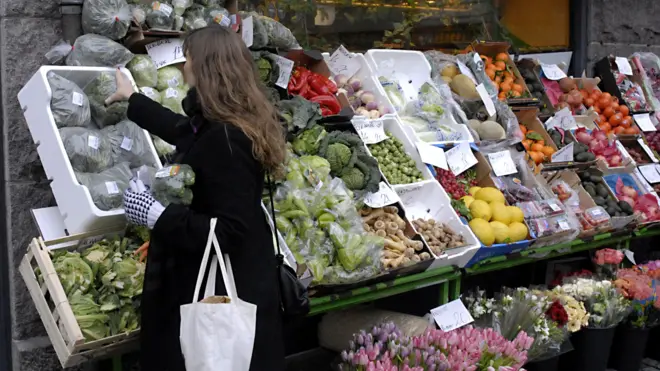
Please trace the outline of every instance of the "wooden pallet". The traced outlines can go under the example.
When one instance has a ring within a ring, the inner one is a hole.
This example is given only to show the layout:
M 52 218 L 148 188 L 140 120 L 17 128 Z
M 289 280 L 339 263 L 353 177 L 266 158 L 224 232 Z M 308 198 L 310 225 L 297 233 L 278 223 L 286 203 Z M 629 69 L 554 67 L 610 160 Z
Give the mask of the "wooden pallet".
M 51 241 L 45 242 L 40 238 L 34 238 L 28 246 L 28 250 L 21 262 L 19 270 L 38 311 L 53 346 L 63 368 L 69 367 L 83 363 L 93 359 L 100 359 L 127 352 L 137 348 L 138 342 L 139 329 L 126 334 L 122 334 L 94 341 L 87 341 L 84 337 L 74 315 L 62 285 L 57 275 L 47 247 L 67 242 L 78 241 L 82 244 L 91 240 L 97 240 L 100 234 L 96 232 L 68 237 Z M 34 272 L 37 266 L 42 273 L 43 283 L 39 282 Z

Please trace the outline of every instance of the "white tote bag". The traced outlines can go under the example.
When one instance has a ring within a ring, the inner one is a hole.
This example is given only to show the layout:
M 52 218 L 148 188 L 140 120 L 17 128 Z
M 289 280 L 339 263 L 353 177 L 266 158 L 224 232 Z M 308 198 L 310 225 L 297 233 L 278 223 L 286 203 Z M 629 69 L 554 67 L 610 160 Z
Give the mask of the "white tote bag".
M 180 341 L 187 371 L 249 371 L 255 337 L 256 319 L 256 305 L 240 300 L 238 297 L 230 262 L 229 257 L 225 255 L 224 259 L 215 233 L 216 219 L 211 220 L 210 231 L 205 251 L 203 256 L 192 303 L 180 306 L 181 320 Z M 200 291 L 211 251 L 211 245 L 215 248 L 217 258 L 213 257 L 205 291 L 205 297 L 214 296 L 217 266 L 215 262 L 218 262 L 230 302 L 226 303 L 208 303 L 207 300 L 198 301 Z

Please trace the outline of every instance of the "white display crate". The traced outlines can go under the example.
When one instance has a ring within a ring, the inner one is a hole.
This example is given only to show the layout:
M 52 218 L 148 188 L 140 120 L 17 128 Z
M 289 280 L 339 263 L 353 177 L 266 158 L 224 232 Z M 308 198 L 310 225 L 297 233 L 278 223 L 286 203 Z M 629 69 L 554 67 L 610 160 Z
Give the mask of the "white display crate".
M 103 211 L 96 207 L 87 188 L 78 183 L 64 147 L 50 107 L 52 93 L 46 75 L 51 71 L 74 82 L 83 88 L 102 72 L 115 73 L 115 68 L 90 67 L 42 66 L 25 85 L 17 95 L 28 126 L 47 177 L 51 181 L 50 185 L 69 234 L 86 232 L 124 225 L 125 221 L 123 209 Z M 162 166 L 149 135 L 145 130 L 144 134 L 154 156 L 153 162 L 158 168 Z M 133 78 L 128 70 L 122 69 L 123 73 L 128 76 L 135 87 Z
M 431 66 L 422 52 L 405 50 L 373 49 L 367 52 L 365 56 L 369 65 L 376 74 L 376 78 L 382 76 L 394 78 L 398 80 L 407 101 L 416 99 L 417 93 L 422 85 L 431 79 Z
M 461 221 L 451 205 L 451 200 L 438 182 L 434 179 L 414 184 L 393 186 L 400 199 L 407 217 L 411 221 L 418 219 L 431 219 L 447 225 L 454 231 L 463 237 L 466 245 L 462 247 L 446 250 L 431 264 L 430 269 L 453 265 L 463 268 L 479 249 L 481 244 L 470 228 Z

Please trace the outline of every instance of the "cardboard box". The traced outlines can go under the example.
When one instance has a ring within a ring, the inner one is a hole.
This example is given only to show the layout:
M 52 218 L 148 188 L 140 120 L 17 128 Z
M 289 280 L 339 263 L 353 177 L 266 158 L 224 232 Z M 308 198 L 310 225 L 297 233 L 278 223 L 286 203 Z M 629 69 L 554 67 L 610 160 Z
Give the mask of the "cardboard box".
M 539 101 L 539 117 L 543 120 L 549 117 L 554 115 L 555 111 L 554 104 L 550 100 L 545 90 L 545 86 L 542 82 L 540 75 L 541 66 L 535 60 L 526 58 L 520 60 L 515 63 L 521 72 L 527 70 L 533 73 L 536 80 L 541 86 L 542 97 Z M 543 113 L 543 108 L 544 104 L 546 108 L 545 113 Z M 532 91 L 529 86 L 527 86 L 528 90 Z

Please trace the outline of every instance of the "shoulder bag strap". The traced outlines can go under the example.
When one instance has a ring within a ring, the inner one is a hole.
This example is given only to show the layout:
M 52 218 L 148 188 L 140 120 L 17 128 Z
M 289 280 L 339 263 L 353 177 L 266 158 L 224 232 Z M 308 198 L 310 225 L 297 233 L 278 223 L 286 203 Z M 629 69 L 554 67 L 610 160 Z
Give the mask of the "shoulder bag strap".
M 268 191 L 269 193 L 271 213 L 273 222 L 274 229 L 273 231 L 275 238 L 277 248 L 277 252 L 276 259 L 277 257 L 278 266 L 282 265 L 284 261 L 284 258 L 281 252 L 280 243 L 279 239 L 277 235 L 277 228 L 275 218 L 274 198 L 273 194 L 271 178 L 268 172 L 266 174 Z

